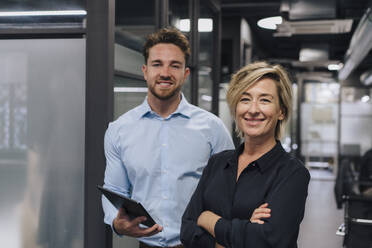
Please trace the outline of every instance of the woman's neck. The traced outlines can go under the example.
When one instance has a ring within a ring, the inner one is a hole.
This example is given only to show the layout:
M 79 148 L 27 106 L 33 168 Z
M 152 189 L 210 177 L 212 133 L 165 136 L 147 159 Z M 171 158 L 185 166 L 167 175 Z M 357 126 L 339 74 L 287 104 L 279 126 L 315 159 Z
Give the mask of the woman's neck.
M 245 138 L 244 146 L 244 150 L 243 152 L 246 156 L 258 158 L 269 151 L 275 146 L 276 142 L 275 137 L 271 137 L 267 139 L 258 138 L 260 139 L 249 138 Z

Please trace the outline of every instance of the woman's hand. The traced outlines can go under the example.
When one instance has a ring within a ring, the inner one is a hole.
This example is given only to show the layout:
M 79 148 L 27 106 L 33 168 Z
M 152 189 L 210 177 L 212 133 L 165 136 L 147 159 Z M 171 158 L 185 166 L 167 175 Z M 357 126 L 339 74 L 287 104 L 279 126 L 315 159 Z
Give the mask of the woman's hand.
M 203 211 L 198 218 L 197 223 L 197 225 L 203 228 L 207 231 L 214 237 L 215 237 L 214 228 L 216 223 L 221 217 L 210 211 Z
M 260 219 L 267 218 L 268 218 L 272 215 L 270 214 L 271 210 L 271 209 L 268 208 L 268 203 L 265 203 L 259 206 L 259 207 L 255 209 L 250 219 L 250 222 L 253 223 L 264 224 L 264 221 Z

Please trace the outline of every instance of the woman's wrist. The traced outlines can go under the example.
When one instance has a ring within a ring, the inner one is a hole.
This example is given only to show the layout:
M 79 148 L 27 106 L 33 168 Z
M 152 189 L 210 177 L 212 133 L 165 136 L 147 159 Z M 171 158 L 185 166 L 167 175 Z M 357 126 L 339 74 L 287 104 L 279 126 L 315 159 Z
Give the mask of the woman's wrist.
M 215 236 L 214 229 L 217 222 L 221 217 L 210 211 L 206 211 L 202 212 L 197 221 L 197 225 L 201 227 L 211 234 L 214 238 Z

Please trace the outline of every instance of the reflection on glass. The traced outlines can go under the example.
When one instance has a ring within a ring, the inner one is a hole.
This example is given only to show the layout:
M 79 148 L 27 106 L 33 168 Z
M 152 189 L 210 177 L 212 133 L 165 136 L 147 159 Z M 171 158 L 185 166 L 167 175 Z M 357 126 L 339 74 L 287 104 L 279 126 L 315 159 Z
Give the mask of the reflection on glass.
M 116 1 L 115 12 L 116 10 L 115 21 L 115 42 L 123 46 L 136 51 L 142 52 L 142 48 L 147 35 L 155 31 L 155 1 L 141 0 L 134 1 Z
M 211 10 L 210 10 L 205 2 L 201 1 L 200 4 L 200 18 L 198 22 L 198 28 L 200 40 L 199 61 L 199 98 L 198 102 L 200 107 L 205 109 L 211 112 L 212 106 L 212 91 L 213 83 L 212 79 L 213 57 L 214 56 L 213 51 L 213 29 L 209 26 L 213 25 L 213 20 L 212 22 L 213 14 Z
M 141 67 L 144 63 L 144 58 L 142 54 L 143 46 L 147 35 L 155 31 L 155 5 L 156 1 L 140 0 L 134 1 L 116 1 L 115 31 L 115 69 L 117 72 L 114 78 L 114 119 L 117 119 L 119 116 L 142 103 L 146 95 L 147 89 L 146 82 L 142 79 L 143 75 Z
M 185 25 L 188 25 L 184 23 L 187 19 L 189 24 L 189 12 L 188 1 L 182 0 L 170 0 L 169 3 L 169 22 L 170 26 L 176 27 L 180 30 L 189 38 L 189 34 L 190 28 L 188 30 L 182 27 Z M 191 84 L 190 79 L 191 77 L 189 76 L 183 87 L 182 91 L 188 101 L 191 101 Z M 189 26 L 187 27 L 190 27 L 190 23 Z
M 144 100 L 147 93 L 147 86 L 144 80 L 135 79 L 126 77 L 119 76 L 115 76 L 114 79 L 114 119 L 117 119 L 121 115 L 125 113 L 131 109 L 141 104 Z
M 11 11 L 18 11 L 49 10 L 47 11 L 56 10 L 78 10 L 85 9 L 85 0 L 71 0 L 67 1 L 53 0 L 34 0 L 30 1 L 18 0 L 13 0 L 11 1 L 0 1 L 0 11 L 8 12 Z
M 71 0 L 67 1 L 53 0 L 34 0 L 30 1 L 18 0 L 4 1 L 0 1 L 0 24 L 10 24 L 21 25 L 24 27 L 29 25 L 34 26 L 37 24 L 46 23 L 50 25 L 56 25 L 61 24 L 66 27 L 66 25 L 69 26 L 82 27 L 84 18 L 86 17 L 85 4 L 86 0 Z
M 83 193 L 85 105 L 85 39 L 43 39 L 21 40 L 0 40 L 0 200 L 0 239 L 1 247 L 24 248 L 69 247 L 74 248 L 83 247 Z

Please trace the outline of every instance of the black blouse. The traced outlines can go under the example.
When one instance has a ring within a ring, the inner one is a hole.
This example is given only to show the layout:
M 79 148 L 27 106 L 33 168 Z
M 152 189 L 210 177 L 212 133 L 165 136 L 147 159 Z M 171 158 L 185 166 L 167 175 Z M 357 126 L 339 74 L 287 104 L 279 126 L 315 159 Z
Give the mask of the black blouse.
M 182 217 L 181 240 L 186 247 L 201 248 L 215 247 L 215 241 L 224 247 L 245 248 L 264 248 L 268 247 L 283 248 L 296 248 L 300 224 L 303 218 L 308 186 L 310 178 L 309 172 L 299 160 L 290 156 L 277 140 L 276 145 L 268 152 L 247 166 L 236 181 L 239 155 L 244 151 L 244 143 L 235 150 L 229 150 L 216 154 L 210 158 L 197 187 Z M 215 238 L 202 228 L 197 226 L 197 219 L 204 210 L 209 210 L 222 217 L 215 224 Z M 267 201 L 271 210 L 271 217 L 263 220 L 264 224 L 251 223 L 250 218 L 254 210 Z

